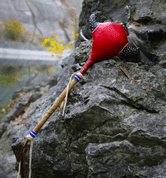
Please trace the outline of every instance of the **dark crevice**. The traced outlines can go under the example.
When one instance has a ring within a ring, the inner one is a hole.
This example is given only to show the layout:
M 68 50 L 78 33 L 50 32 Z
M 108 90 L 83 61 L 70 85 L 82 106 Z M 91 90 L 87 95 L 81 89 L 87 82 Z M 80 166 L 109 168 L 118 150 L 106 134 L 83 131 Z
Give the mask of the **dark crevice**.
M 126 175 L 121 177 L 119 178 L 127 178 Z
M 43 19 L 44 17 L 42 13 L 41 14 L 40 8 L 36 6 L 36 4 L 32 1 L 30 1 L 38 11 L 42 17 Z
M 143 175 L 139 176 L 137 175 L 133 178 L 148 178 L 145 176 L 141 176 Z
M 158 47 L 166 42 L 166 31 L 161 28 L 160 30 L 155 30 L 155 29 L 150 32 L 148 32 L 149 41 L 151 42 L 151 49 L 155 49 L 153 50 L 160 48 Z M 157 58 L 156 59 L 157 61 Z
M 161 43 L 161 39 L 163 42 L 164 38 L 166 41 L 166 33 L 161 29 L 158 31 L 154 31 L 150 33 L 148 33 L 149 37 L 149 40 L 153 42 L 154 41 L 160 41 Z
M 32 15 L 32 20 L 35 27 L 34 33 L 35 32 L 37 28 L 40 33 L 41 34 L 43 35 L 42 31 L 39 29 L 36 23 L 35 18 L 36 18 L 34 13 L 27 1 L 28 0 L 25 0 L 26 4 L 28 7 Z M 34 3 L 35 2 L 30 1 L 33 5 L 37 8 Z M 41 12 L 40 15 L 42 16 Z M 40 11 L 39 10 L 39 12 L 40 12 Z
M 128 100 L 128 102 L 121 100 L 121 102 L 126 104 L 127 106 L 132 107 L 135 109 L 144 110 L 145 110 L 150 113 L 159 113 L 157 111 L 148 109 L 149 108 L 146 108 L 141 105 L 137 103 L 133 103 L 135 102 L 133 100 L 129 98 L 121 92 L 116 88 L 114 87 L 112 88 L 101 85 L 103 87 L 116 92 L 116 93 L 120 95 L 124 98 Z M 136 101 L 140 101 L 143 99 L 140 99 Z
M 129 138 L 127 140 L 135 146 L 138 147 L 136 146 L 140 146 L 148 148 L 155 146 L 160 146 L 164 148 L 166 148 L 166 143 L 163 141 L 157 138 L 152 136 L 151 137 L 149 136 L 148 138 L 148 135 L 134 135 L 130 137 L 129 135 Z
M 149 108 L 146 108 L 141 105 L 137 103 L 135 103 L 130 99 L 118 90 L 115 88 L 114 87 L 114 91 L 115 91 L 123 97 L 127 99 L 129 101 L 127 102 L 123 101 L 124 103 L 131 107 L 131 106 L 136 109 L 143 110 L 145 110 L 150 113 L 159 113 L 157 111 L 148 109 Z
M 141 17 L 139 20 L 135 21 L 143 25 L 147 25 L 154 24 L 155 21 L 149 16 L 143 16 L 145 17 Z

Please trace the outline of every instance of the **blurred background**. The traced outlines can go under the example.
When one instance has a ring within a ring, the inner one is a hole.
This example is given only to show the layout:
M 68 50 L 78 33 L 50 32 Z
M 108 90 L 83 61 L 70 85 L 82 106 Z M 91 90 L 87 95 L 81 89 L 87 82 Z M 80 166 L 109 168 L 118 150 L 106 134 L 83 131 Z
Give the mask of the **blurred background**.
M 82 6 L 82 0 L 1 0 L 0 7 L 0 78 L 0 112 L 5 112 L 5 111 L 11 102 L 14 91 L 18 90 L 23 87 L 38 85 L 40 85 L 48 79 L 48 76 L 57 76 L 60 71 L 61 67 L 60 67 L 62 59 L 70 55 L 74 48 L 74 43 L 78 33 L 78 26 L 79 16 Z

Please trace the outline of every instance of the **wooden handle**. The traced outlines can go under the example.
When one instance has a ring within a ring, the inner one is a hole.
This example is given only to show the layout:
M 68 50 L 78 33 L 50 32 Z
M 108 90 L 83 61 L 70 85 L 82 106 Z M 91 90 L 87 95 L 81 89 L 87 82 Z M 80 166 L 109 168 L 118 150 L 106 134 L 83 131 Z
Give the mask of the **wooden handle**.
M 52 114 L 58 107 L 62 102 L 64 99 L 66 95 L 67 87 L 65 89 L 57 99 L 50 109 L 49 109 L 42 119 L 41 119 L 34 129 L 35 132 L 37 133 L 44 124 Z M 77 82 L 76 78 L 75 80 L 74 78 L 69 84 L 69 90 L 67 91 L 70 91 L 74 86 Z

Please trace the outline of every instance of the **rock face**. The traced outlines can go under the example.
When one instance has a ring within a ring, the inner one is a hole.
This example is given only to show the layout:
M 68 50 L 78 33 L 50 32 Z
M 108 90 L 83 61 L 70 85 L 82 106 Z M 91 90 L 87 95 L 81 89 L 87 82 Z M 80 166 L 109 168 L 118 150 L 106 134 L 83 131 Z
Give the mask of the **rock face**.
M 154 47 L 158 48 L 159 63 L 151 67 L 146 65 L 140 66 L 136 63 L 120 61 L 116 58 L 102 61 L 93 65 L 86 73 L 83 80 L 78 83 L 70 92 L 66 109 L 66 113 L 64 117 L 60 116 L 58 110 L 56 110 L 39 132 L 34 142 L 32 166 L 32 178 L 39 178 L 55 177 L 66 178 L 83 178 L 87 177 L 92 178 L 153 178 L 166 177 L 166 96 L 166 73 L 164 57 L 164 37 L 161 46 L 158 40 L 161 35 L 165 35 L 164 29 L 158 25 L 158 11 L 157 7 L 153 17 L 153 22 L 152 26 L 140 27 L 142 31 L 149 28 L 148 33 L 154 51 Z M 16 126 L 13 128 L 18 131 L 12 136 L 12 148 L 16 157 L 18 170 L 19 155 L 21 148 L 24 143 L 26 135 L 34 128 L 66 86 L 70 76 L 74 72 L 79 71 L 90 55 L 92 42 L 88 41 L 80 43 L 78 39 L 79 44 L 74 53 L 64 60 L 62 64 L 63 69 L 58 77 L 56 85 L 51 87 L 50 90 L 32 104 L 25 114 L 29 116 L 25 124 Z M 138 1 L 98 1 L 84 0 L 80 21 L 80 28 L 87 24 L 88 19 L 90 12 L 102 8 L 104 14 L 116 21 L 123 13 L 127 10 L 126 5 L 130 3 L 130 12 L 135 13 L 129 17 L 140 22 L 149 19 L 147 13 L 156 6 L 157 1 L 151 4 L 144 4 L 139 14 L 140 6 Z M 127 78 L 121 70 L 120 66 L 125 67 L 130 73 L 135 80 L 141 79 L 141 83 Z M 26 177 L 28 177 L 29 151 L 29 145 L 25 157 L 24 168 Z M 165 27 L 164 12 L 160 22 Z M 1 137 L 2 140 L 7 131 L 4 130 Z M 1 165 L 0 170 L 5 170 Z M 147 8 L 147 12 L 142 10 Z M 154 39 L 152 34 L 156 34 Z M 145 15 L 141 16 L 143 11 Z
M 29 87 L 24 87 L 20 89 L 15 91 L 13 95 L 13 101 L 16 100 L 16 101 L 12 109 L 9 110 L 6 114 L 0 115 L 0 167 L 0 177 L 7 178 L 11 178 L 16 177 L 17 172 L 15 169 L 16 159 L 11 149 L 12 140 L 19 127 L 22 127 L 22 123 L 23 125 L 29 117 L 33 113 L 36 108 L 32 108 L 34 107 L 30 105 L 41 97 L 44 93 L 49 92 L 49 88 L 55 85 L 56 85 L 57 82 L 56 71 L 54 76 L 47 77 L 47 81 L 43 82 L 43 84 Z M 29 109 L 28 114 L 25 112 L 28 108 Z
M 75 9 L 71 8 L 70 4 L 72 5 L 74 4 L 74 0 L 70 0 L 68 3 L 69 7 L 65 5 L 65 1 L 57 0 L 6 0 L 2 0 L 1 3 L 0 20 L 9 20 L 12 18 L 24 23 L 24 28 L 27 30 L 35 32 L 38 34 L 43 34 L 48 37 L 49 36 L 50 38 L 52 32 L 56 33 L 56 35 L 60 36 L 60 38 L 66 41 L 68 41 L 71 36 L 73 26 L 71 29 L 70 24 L 73 20 L 72 14 L 75 18 L 79 16 L 82 0 L 77 0 L 77 6 L 75 6 Z
M 117 178 L 128 177 L 148 178 L 153 177 L 162 177 L 166 176 L 165 170 L 166 146 L 166 136 L 165 127 L 166 123 L 165 86 L 165 82 L 166 70 L 159 65 L 151 67 L 147 66 L 139 66 L 134 63 L 117 61 L 110 59 L 95 64 L 86 74 L 84 79 L 74 87 L 69 96 L 65 117 L 58 116 L 59 111 L 56 111 L 42 128 L 35 140 L 33 155 L 33 170 L 32 174 L 34 178 L 43 177 L 79 177 L 77 178 L 91 177 L 95 178 L 100 177 L 113 177 Z M 54 101 L 65 87 L 68 81 L 69 75 L 79 69 L 89 55 L 91 47 L 91 43 L 87 42 L 83 42 L 69 58 L 65 60 L 63 64 L 64 68 L 56 86 L 52 87 L 50 93 L 45 95 L 35 102 L 32 107 L 36 108 L 25 124 L 16 133 L 12 147 L 19 162 L 19 153 L 25 137 L 47 111 Z M 128 79 L 118 66 L 126 67 L 134 79 L 141 79 L 141 83 L 136 82 Z M 25 165 L 26 177 L 28 173 L 28 150 L 26 154 Z
M 99 17 L 100 22 L 112 21 L 117 23 L 126 22 L 129 27 L 131 23 L 136 22 L 140 23 L 143 25 L 138 29 L 141 31 L 148 31 L 149 37 L 149 39 L 152 43 L 152 50 L 159 55 L 159 56 L 161 60 L 165 60 L 166 55 L 164 50 L 165 48 L 166 38 L 165 40 L 166 34 L 166 5 L 164 2 L 160 1 L 151 1 L 151 2 L 144 0 L 146 1 L 126 0 L 118 0 L 114 1 L 112 0 L 108 1 L 104 0 L 103 1 L 99 0 L 84 0 L 82 6 L 82 11 L 80 15 L 79 28 L 79 30 L 82 29 L 84 34 L 88 39 L 92 39 L 91 31 L 89 27 L 89 17 L 93 11 L 101 11 L 102 13 Z M 79 45 L 83 40 L 80 35 L 79 35 L 77 39 L 76 46 L 80 46 Z

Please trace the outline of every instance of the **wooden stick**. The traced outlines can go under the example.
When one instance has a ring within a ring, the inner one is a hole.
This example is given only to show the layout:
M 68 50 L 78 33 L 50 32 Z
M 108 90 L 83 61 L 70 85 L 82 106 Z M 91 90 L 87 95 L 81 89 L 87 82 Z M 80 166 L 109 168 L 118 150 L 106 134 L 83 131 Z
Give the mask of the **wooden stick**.
M 141 83 L 141 79 L 137 80 L 136 80 L 132 77 L 131 76 L 129 72 L 127 71 L 125 67 L 120 66 L 121 69 L 126 75 L 129 79 L 135 81 L 139 83 Z
M 42 119 L 41 119 L 34 129 L 35 132 L 37 133 L 44 124 L 53 113 L 61 103 L 64 99 L 66 95 L 67 87 L 65 89 L 57 99 L 50 109 L 49 109 Z M 74 87 L 77 82 L 76 78 L 75 80 L 74 78 L 69 84 L 69 88 L 68 92 L 69 91 Z

